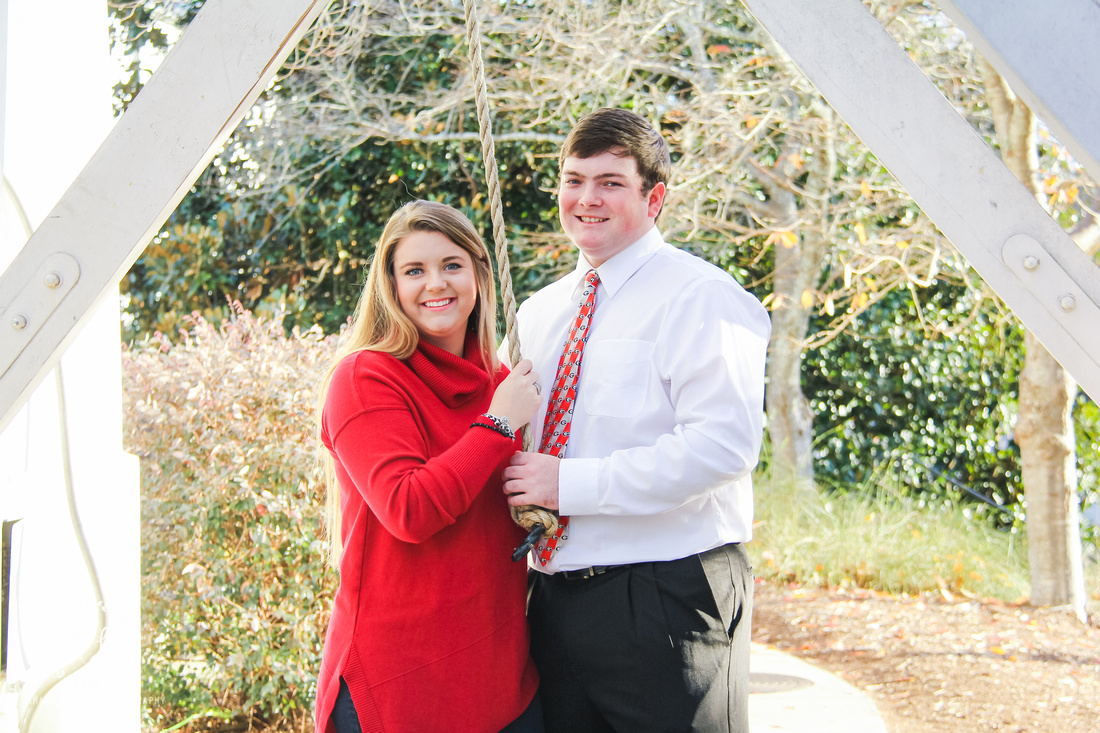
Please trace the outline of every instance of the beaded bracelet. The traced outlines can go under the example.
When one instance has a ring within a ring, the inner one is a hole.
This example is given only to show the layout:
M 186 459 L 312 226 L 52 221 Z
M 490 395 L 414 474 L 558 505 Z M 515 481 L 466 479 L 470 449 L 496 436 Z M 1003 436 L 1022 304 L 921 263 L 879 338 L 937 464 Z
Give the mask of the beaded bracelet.
M 506 418 L 496 416 L 489 413 L 486 413 L 480 416 L 490 421 L 492 424 L 477 422 L 471 423 L 470 427 L 480 427 L 492 430 L 510 439 L 515 439 L 515 432 L 510 426 Z

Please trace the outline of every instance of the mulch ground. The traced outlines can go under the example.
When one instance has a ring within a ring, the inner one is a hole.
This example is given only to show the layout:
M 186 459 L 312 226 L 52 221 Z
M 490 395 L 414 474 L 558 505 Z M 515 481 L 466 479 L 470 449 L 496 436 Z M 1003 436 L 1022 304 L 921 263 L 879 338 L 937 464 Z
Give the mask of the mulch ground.
M 1100 732 L 1100 629 L 1094 621 L 1085 625 L 1069 612 L 971 599 L 949 599 L 936 593 L 920 597 L 894 597 L 863 590 L 809 589 L 757 582 L 754 604 L 753 639 L 827 669 L 871 696 L 891 733 L 963 733 L 993 731 L 1092 733 Z

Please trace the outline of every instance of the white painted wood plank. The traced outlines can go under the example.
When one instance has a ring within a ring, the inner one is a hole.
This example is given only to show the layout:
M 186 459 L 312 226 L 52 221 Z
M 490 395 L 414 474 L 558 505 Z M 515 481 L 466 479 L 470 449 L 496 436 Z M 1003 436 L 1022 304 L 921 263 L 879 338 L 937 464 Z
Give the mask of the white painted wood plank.
M 0 356 L 20 348 L 17 357 L 0 359 L 12 365 L 0 375 L 0 431 L 53 365 L 93 311 L 94 306 L 114 288 L 219 149 L 329 0 L 208 0 L 152 78 L 66 193 L 0 279 Z M 54 253 L 70 254 L 79 264 L 79 280 L 44 322 L 25 325 L 38 331 L 23 348 L 16 328 L 21 304 L 11 301 L 19 292 L 34 301 L 35 274 Z
M 745 4 L 829 102 L 957 248 L 1094 400 L 1100 400 L 1100 345 L 1095 326 L 1062 311 L 1061 300 L 1022 280 L 1005 261 L 1005 244 L 1020 234 L 1033 239 L 1044 254 L 1043 267 L 1069 279 L 1079 297 L 1100 306 L 1100 269 L 1082 253 L 893 40 L 858 0 L 744 0 Z
M 938 4 L 966 34 L 981 54 L 997 68 L 1013 89 L 1045 123 L 1096 181 L 1100 181 L 1100 4 L 1095 0 L 939 0 Z

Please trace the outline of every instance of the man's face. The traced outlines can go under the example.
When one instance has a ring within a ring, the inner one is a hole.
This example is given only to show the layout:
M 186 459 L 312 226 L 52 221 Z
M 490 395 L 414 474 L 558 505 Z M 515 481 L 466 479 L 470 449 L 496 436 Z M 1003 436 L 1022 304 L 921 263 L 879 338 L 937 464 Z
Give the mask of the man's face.
M 665 184 L 659 183 L 648 193 L 642 193 L 642 179 L 638 173 L 636 161 L 631 157 L 620 157 L 610 151 L 590 158 L 567 157 L 564 161 L 558 193 L 560 221 L 565 232 L 593 266 L 598 267 L 643 236 L 653 225 L 665 196 Z

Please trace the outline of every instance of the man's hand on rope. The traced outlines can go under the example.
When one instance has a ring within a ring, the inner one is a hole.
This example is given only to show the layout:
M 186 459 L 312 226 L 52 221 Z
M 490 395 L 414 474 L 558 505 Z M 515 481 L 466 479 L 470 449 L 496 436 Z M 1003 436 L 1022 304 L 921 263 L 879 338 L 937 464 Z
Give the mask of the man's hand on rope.
M 539 453 L 521 452 L 513 456 L 510 464 L 503 472 L 504 483 L 503 488 L 508 497 L 508 503 L 513 506 L 533 505 L 553 510 L 559 509 L 558 484 L 558 473 L 560 461 L 557 457 Z

